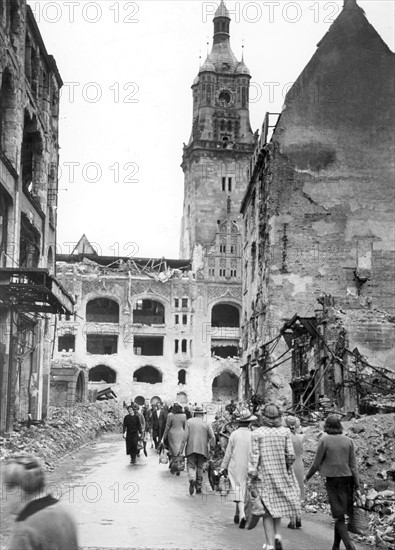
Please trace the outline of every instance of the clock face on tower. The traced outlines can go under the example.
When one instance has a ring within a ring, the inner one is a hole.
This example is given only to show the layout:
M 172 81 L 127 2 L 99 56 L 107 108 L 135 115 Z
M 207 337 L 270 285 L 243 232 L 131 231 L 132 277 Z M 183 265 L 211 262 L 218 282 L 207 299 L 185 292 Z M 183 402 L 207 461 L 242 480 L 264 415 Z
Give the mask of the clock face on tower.
M 233 95 L 231 91 L 227 89 L 223 89 L 219 91 L 218 96 L 218 101 L 222 106 L 226 106 L 230 105 L 233 101 Z

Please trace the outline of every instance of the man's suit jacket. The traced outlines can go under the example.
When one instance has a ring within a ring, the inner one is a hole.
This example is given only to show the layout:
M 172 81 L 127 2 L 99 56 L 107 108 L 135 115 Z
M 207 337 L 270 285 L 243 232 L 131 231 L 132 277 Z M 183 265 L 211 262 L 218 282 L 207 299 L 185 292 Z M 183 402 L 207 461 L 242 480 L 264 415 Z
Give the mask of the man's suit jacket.
M 193 453 L 197 453 L 207 457 L 209 450 L 209 445 L 212 446 L 215 442 L 215 436 L 210 422 L 203 421 L 203 417 L 199 416 L 188 419 L 184 437 L 184 443 L 186 443 L 184 454 L 187 456 Z
M 167 418 L 165 413 L 161 408 L 160 413 L 158 418 L 157 410 L 153 411 L 152 416 L 152 428 L 154 433 L 158 433 L 160 437 L 162 436 L 165 428 Z

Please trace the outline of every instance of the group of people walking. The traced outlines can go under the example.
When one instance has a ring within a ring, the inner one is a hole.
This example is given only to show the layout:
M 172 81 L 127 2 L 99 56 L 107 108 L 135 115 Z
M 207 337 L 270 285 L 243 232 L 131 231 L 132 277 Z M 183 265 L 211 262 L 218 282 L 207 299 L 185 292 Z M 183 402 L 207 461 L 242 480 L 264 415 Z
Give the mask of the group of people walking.
M 300 423 L 296 417 L 289 416 L 284 418 L 279 407 L 273 403 L 268 403 L 254 416 L 248 409 L 240 411 L 237 429 L 231 433 L 222 462 L 220 471 L 228 476 L 232 487 L 236 506 L 234 521 L 241 528 L 254 528 L 262 516 L 265 539 L 263 550 L 284 550 L 280 530 L 281 518 L 289 518 L 288 528 L 301 528 L 301 500 L 304 496 L 304 485 L 318 470 L 325 479 L 328 499 L 334 521 L 334 537 L 332 550 L 339 550 L 342 541 L 346 550 L 357 550 L 348 533 L 345 517 L 352 515 L 354 491 L 359 489 L 359 477 L 353 441 L 342 433 L 343 429 L 338 415 L 329 415 L 324 422 L 324 434 L 320 440 L 313 463 L 305 476 L 302 458 L 303 434 L 299 433 Z M 78 550 L 76 522 L 57 500 L 49 494 L 42 495 L 45 484 L 44 470 L 39 460 L 31 455 L 22 453 L 9 458 L 3 466 L 3 483 L 22 492 L 23 499 L 18 498 L 18 516 L 8 548 L 12 550 L 27 548 Z M 130 406 L 123 422 L 126 451 L 133 463 L 142 447 L 137 444 L 151 431 L 156 449 L 165 444 L 171 459 L 186 456 L 190 495 L 202 493 L 204 466 L 217 439 L 210 422 L 205 419 L 203 408 L 196 406 L 191 418 L 179 403 L 174 403 L 163 422 L 164 412 L 160 404 L 152 408 L 151 418 L 136 406 Z M 152 419 L 155 414 L 157 421 Z
M 301 528 L 301 501 L 304 497 L 304 484 L 318 471 L 326 480 L 326 487 L 332 515 L 335 520 L 333 550 L 340 550 L 340 542 L 344 543 L 346 550 L 355 550 L 355 544 L 351 541 L 345 522 L 345 515 L 352 516 L 354 490 L 360 487 L 353 440 L 343 435 L 340 419 L 335 415 L 328 416 L 324 425 L 325 434 L 319 443 L 314 462 L 305 476 L 302 458 L 303 444 L 303 434 L 298 433 L 301 424 L 297 418 L 290 416 L 283 419 L 281 411 L 277 405 L 270 403 L 261 408 L 260 427 L 251 431 L 249 427 L 252 421 L 257 419 L 247 411 L 239 417 L 239 428 L 231 434 L 224 458 L 221 466 L 222 472 L 228 474 L 235 495 L 236 509 L 234 521 L 241 528 L 245 528 L 247 523 L 245 503 L 251 504 L 250 528 L 254 527 L 262 516 L 265 536 L 264 550 L 284 550 L 280 530 L 281 518 L 286 517 L 291 518 L 288 527 L 292 529 Z M 260 506 L 256 508 L 257 498 Z

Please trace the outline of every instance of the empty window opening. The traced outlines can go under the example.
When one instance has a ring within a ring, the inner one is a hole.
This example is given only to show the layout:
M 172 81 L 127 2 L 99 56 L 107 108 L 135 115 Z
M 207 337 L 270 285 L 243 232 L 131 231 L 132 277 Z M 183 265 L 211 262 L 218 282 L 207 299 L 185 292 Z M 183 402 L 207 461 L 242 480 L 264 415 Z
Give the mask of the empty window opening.
M 106 298 L 96 298 L 87 302 L 86 311 L 86 321 L 89 322 L 117 323 L 119 322 L 119 305 L 116 301 Z
M 174 299 L 174 304 L 175 308 L 178 308 L 179 306 L 179 299 L 177 298 Z
M 190 351 L 190 355 L 192 358 L 193 353 L 192 342 L 192 340 L 190 340 L 190 349 L 189 347 Z
M 183 308 L 187 308 L 188 306 L 188 298 L 182 298 L 182 306 Z
M 26 267 L 37 268 L 39 263 L 40 253 L 40 234 L 36 227 L 30 222 L 26 214 L 22 213 L 21 221 L 20 240 L 20 254 L 19 261 L 20 267 Z
M 165 313 L 164 306 L 160 303 L 156 301 L 143 299 L 137 301 L 134 307 L 133 314 L 133 323 L 138 323 L 150 326 L 156 324 L 165 324 Z
M 178 385 L 185 385 L 186 383 L 186 371 L 183 369 L 182 369 L 178 371 Z
M 178 325 L 179 323 L 179 315 L 175 315 L 175 324 Z
M 137 370 L 133 375 L 134 381 L 152 384 L 161 383 L 162 381 L 162 375 L 160 371 L 155 368 L 151 366 L 146 366 Z
M 182 323 L 183 325 L 187 325 L 188 323 L 188 316 L 186 315 L 182 315 Z
M 179 351 L 179 341 L 177 338 L 174 342 L 174 352 L 176 355 Z
M 145 336 L 134 336 L 134 352 L 136 355 L 151 356 L 163 356 L 163 337 Z
M 104 365 L 99 365 L 94 367 L 89 370 L 89 381 L 94 382 L 116 383 L 116 372 L 108 366 Z
M 226 191 L 226 177 L 222 177 L 222 191 Z
M 211 325 L 214 327 L 240 327 L 240 318 L 239 309 L 233 305 L 220 303 L 216 305 L 212 308 L 211 321 Z
M 181 343 L 181 352 L 183 353 L 187 353 L 187 340 L 185 339 L 183 339 Z
M 86 348 L 88 353 L 92 354 L 103 355 L 111 355 L 117 353 L 118 335 L 89 334 L 87 336 L 87 344 Z
M 226 245 L 224 244 L 220 244 L 220 253 L 226 253 Z
M 212 397 L 214 401 L 220 400 L 225 401 L 229 401 L 232 399 L 238 399 L 238 387 L 239 383 L 238 376 L 232 373 L 228 372 L 224 372 L 213 379 L 212 388 Z
M 210 268 L 209 271 L 209 275 L 210 277 L 214 277 L 215 275 L 215 270 L 214 268 Z
M 58 340 L 58 350 L 59 352 L 64 351 L 75 351 L 75 335 L 70 333 L 65 333 L 65 334 L 59 337 Z
M 219 276 L 221 277 L 225 277 L 226 275 L 226 270 L 224 269 L 220 269 L 219 272 Z
M 211 350 L 211 355 L 214 356 L 224 358 L 235 357 L 239 357 L 239 349 L 237 345 L 230 345 L 225 342 L 220 342 L 212 341 Z
M 231 192 L 232 190 L 232 177 L 228 177 L 228 191 Z

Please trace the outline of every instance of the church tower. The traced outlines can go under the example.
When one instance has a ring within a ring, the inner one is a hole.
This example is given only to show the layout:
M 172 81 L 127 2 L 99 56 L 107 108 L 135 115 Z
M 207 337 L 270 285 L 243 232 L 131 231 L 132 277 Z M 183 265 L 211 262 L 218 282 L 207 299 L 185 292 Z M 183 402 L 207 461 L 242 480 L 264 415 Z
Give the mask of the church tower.
M 188 144 L 184 146 L 182 167 L 184 172 L 184 200 L 180 250 L 180 258 L 192 258 L 194 270 L 203 270 L 205 277 L 241 278 L 241 239 L 238 224 L 241 220 L 239 209 L 247 186 L 247 170 L 255 145 L 255 138 L 250 126 L 249 115 L 249 85 L 251 76 L 243 60 L 238 61 L 232 51 L 230 44 L 230 19 L 228 10 L 222 0 L 214 16 L 214 32 L 212 48 L 193 83 L 193 119 L 191 136 Z

